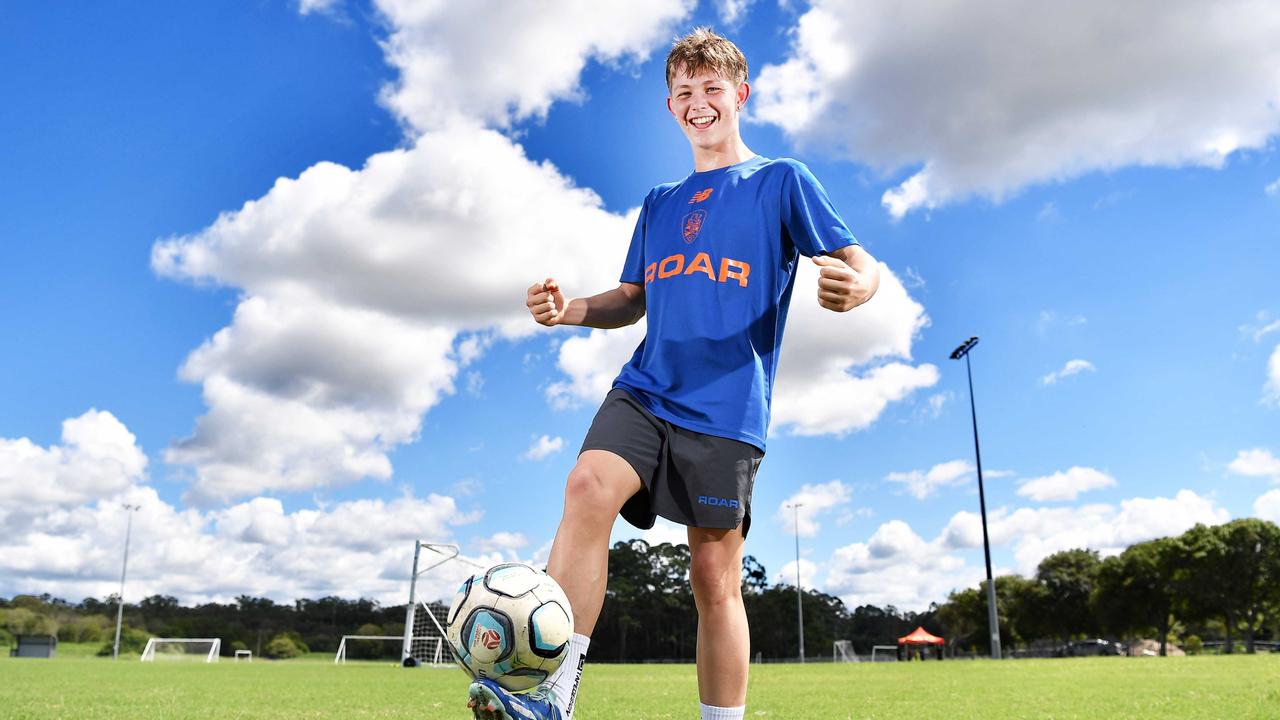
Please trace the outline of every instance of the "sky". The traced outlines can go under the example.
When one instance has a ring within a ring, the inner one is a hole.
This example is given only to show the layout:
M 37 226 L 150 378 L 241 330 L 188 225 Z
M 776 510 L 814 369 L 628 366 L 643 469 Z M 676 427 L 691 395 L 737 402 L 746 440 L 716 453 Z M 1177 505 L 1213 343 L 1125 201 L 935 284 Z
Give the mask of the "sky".
M 743 137 L 755 153 L 806 162 L 865 248 L 881 263 L 882 288 L 870 303 L 842 316 L 817 307 L 815 271 L 803 265 L 794 294 L 746 549 L 780 582 L 799 582 L 859 604 L 921 610 L 985 576 L 966 365 L 948 355 L 971 335 L 981 339 L 970 355 L 995 572 L 1031 574 L 1048 553 L 1084 546 L 1111 555 L 1133 543 L 1243 516 L 1280 520 L 1280 44 L 1280 6 L 1243 0 L 1035 5 L 1003 0 L 899 4 L 848 0 L 420 3 L 409 0 L 259 0 L 249 3 L 11 4 L 0 27 L 0 340 L 0 596 L 43 592 L 75 601 L 118 591 L 129 504 L 134 506 L 126 597 L 169 594 L 185 603 L 333 595 L 403 604 L 415 539 L 459 545 L 474 562 L 545 562 L 576 451 L 601 398 L 645 331 L 536 327 L 522 303 L 529 284 L 553 275 L 572 297 L 615 287 L 641 200 L 652 186 L 691 172 L 691 150 L 665 108 L 664 59 L 673 37 L 709 24 L 736 40 L 751 64 Z M 664 522 L 645 532 L 618 520 L 612 540 L 682 541 L 684 529 Z M 421 580 L 426 596 L 446 597 L 469 566 L 451 562 Z

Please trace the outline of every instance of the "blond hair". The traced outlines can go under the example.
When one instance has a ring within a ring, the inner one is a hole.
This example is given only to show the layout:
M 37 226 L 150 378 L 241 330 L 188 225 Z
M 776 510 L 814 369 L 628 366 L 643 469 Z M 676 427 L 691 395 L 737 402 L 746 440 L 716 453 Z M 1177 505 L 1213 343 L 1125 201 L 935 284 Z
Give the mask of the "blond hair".
M 669 53 L 666 64 L 666 77 L 669 90 L 677 73 L 682 72 L 690 77 L 707 70 L 733 81 L 735 86 L 746 81 L 748 73 L 746 58 L 734 43 L 707 27 L 700 27 L 675 42 Z

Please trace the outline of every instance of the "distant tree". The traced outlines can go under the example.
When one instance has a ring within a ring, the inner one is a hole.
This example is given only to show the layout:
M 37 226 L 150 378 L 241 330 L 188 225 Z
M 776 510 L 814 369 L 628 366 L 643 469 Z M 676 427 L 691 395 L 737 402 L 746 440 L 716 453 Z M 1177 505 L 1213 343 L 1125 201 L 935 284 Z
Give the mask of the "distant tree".
M 1061 628 L 1051 616 L 1053 609 L 1053 598 L 1045 584 L 1034 579 L 1028 579 L 1013 575 L 997 578 L 997 602 L 1001 609 L 1001 625 L 1008 629 L 1002 631 L 1002 640 L 1006 637 L 1013 641 L 1028 644 L 1039 639 L 1062 634 Z M 985 613 L 985 593 L 983 609 Z
M 1090 601 L 1101 562 L 1097 550 L 1073 549 L 1052 554 L 1042 560 L 1038 566 L 1035 579 L 1043 589 L 1043 594 L 1037 598 L 1038 607 L 1034 608 L 1034 614 L 1038 616 L 1043 629 L 1048 629 L 1065 643 L 1076 633 L 1097 634 L 1096 621 L 1090 607 Z
M 1098 616 L 1105 626 L 1116 634 L 1129 636 L 1148 630 L 1155 630 L 1159 636 L 1161 657 L 1165 655 L 1175 599 L 1175 575 L 1182 558 L 1182 549 L 1177 541 L 1167 538 L 1132 545 L 1118 556 L 1107 558 L 1099 568 L 1092 604 Z
M 953 653 L 958 648 L 968 648 L 975 651 L 987 636 L 988 621 L 985 592 L 975 587 L 962 590 L 952 591 L 945 602 L 938 608 L 937 615 L 944 627 L 946 640 Z
M 1256 519 L 1241 519 L 1203 530 L 1198 526 L 1186 534 L 1195 538 L 1188 543 L 1208 547 L 1204 552 L 1206 561 L 1198 565 L 1206 574 L 1195 578 L 1194 585 L 1221 614 L 1227 629 L 1227 653 L 1232 649 L 1232 630 L 1239 625 L 1243 626 L 1247 652 L 1255 653 L 1255 636 L 1275 595 L 1275 587 L 1280 578 L 1276 568 L 1280 561 L 1275 560 L 1280 553 L 1280 527 L 1267 521 Z
M 854 609 L 846 621 L 842 639 L 849 639 L 856 648 L 866 649 L 874 645 L 894 644 L 898 638 L 914 629 L 913 620 L 919 619 L 922 623 L 927 622 L 935 630 L 946 627 L 938 617 L 939 609 L 932 606 L 927 618 L 908 617 L 891 606 L 887 608 L 882 608 L 872 605 L 862 605 Z M 949 643 L 952 638 L 947 634 Z
M 742 586 L 744 594 L 763 592 L 768 586 L 768 577 L 764 566 L 754 556 L 746 555 L 743 560 Z
M 990 628 L 987 593 L 984 580 L 980 587 L 951 592 L 947 602 L 938 608 L 937 617 L 955 638 L 953 647 L 968 647 L 979 653 L 985 653 L 989 647 Z M 1016 640 L 1022 639 L 1015 627 L 1014 622 L 1020 602 L 1024 602 L 1029 590 L 1027 586 L 1030 581 L 1015 575 L 996 576 L 995 581 L 998 627 L 1002 649 L 1013 647 Z
M 1223 582 L 1222 574 L 1227 564 L 1226 559 L 1228 551 L 1224 543 L 1226 537 L 1217 527 L 1197 524 L 1177 538 L 1182 556 L 1178 567 L 1175 606 L 1181 616 L 1193 622 L 1221 623 L 1226 642 L 1224 651 L 1231 653 L 1233 644 L 1234 619 L 1230 601 L 1227 596 L 1230 591 L 1228 584 Z

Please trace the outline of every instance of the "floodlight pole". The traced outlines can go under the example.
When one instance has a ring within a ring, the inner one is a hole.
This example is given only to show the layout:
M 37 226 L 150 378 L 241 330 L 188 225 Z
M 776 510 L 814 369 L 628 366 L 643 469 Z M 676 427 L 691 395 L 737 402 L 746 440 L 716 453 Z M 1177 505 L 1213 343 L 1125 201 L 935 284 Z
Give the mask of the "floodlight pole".
M 140 505 L 123 504 L 123 508 L 127 511 L 128 515 L 124 553 L 123 557 L 117 617 L 112 653 L 113 660 L 118 658 L 121 631 L 124 600 L 124 588 L 127 569 L 128 554 L 131 535 L 131 528 L 133 513 L 139 509 Z
M 802 599 L 800 568 L 798 510 L 804 503 L 795 503 L 787 506 L 795 509 L 795 532 L 797 591 L 797 610 L 798 622 L 799 656 L 800 663 L 804 665 L 805 659 L 804 632 L 803 622 Z
M 969 351 L 978 344 L 978 337 L 974 336 L 953 351 L 950 358 L 956 360 L 963 357 L 966 363 L 973 429 L 981 515 L 986 572 L 988 613 L 991 658 L 998 659 L 1002 658 L 998 620 L 996 594 L 993 578 L 981 461 L 976 418 L 976 403 L 974 397 Z

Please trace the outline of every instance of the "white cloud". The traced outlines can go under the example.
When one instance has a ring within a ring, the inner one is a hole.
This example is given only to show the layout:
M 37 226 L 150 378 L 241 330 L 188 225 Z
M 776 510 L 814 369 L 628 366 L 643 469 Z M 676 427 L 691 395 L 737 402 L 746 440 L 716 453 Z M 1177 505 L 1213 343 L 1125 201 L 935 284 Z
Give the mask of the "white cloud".
M 35 517 L 56 510 L 114 496 L 145 479 L 147 459 L 132 433 L 109 412 L 91 409 L 78 417 L 62 422 L 61 444 L 42 448 L 26 438 L 0 439 L 0 520 L 10 533 L 15 530 L 14 523 L 25 524 Z
M 383 102 L 417 133 L 439 128 L 462 116 L 500 127 L 523 118 L 544 116 L 554 101 L 582 99 L 578 76 L 589 60 L 611 63 L 639 62 L 671 35 L 674 25 L 693 8 L 689 0 L 659 0 L 643 3 L 601 3 L 582 0 L 514 4 L 500 0 L 425 3 L 418 0 L 378 0 L 377 5 L 393 28 L 384 45 L 388 61 L 400 71 L 399 82 L 383 90 Z
M 942 393 L 936 393 L 928 397 L 924 409 L 925 416 L 931 419 L 936 419 L 940 417 L 947 403 L 955 400 L 955 394 L 951 391 L 946 391 Z
M 523 534 L 518 532 L 500 531 L 491 536 L 470 543 L 469 548 L 473 548 L 483 553 L 489 553 L 498 552 L 514 558 L 516 553 L 529 544 L 529 539 Z
M 891 472 L 886 476 L 886 480 L 904 485 L 907 491 L 917 499 L 924 499 L 934 494 L 941 488 L 970 483 L 977 468 L 966 460 L 954 460 L 935 465 L 927 471 L 915 470 L 904 472 Z
M 303 16 L 313 13 L 326 13 L 332 11 L 335 6 L 339 4 L 342 0 L 298 0 L 299 11 Z
M 1277 179 L 1264 187 L 1264 191 L 1267 195 L 1274 196 L 1280 195 L 1280 178 Z
M 1018 572 L 1027 575 L 1033 573 L 1040 560 L 1052 553 L 1073 548 L 1091 548 L 1106 554 L 1115 554 L 1132 544 L 1160 537 L 1178 535 L 1197 523 L 1216 524 L 1228 521 L 1230 514 L 1210 500 L 1184 488 L 1173 497 L 1133 498 L 1121 501 L 1119 505 L 1091 504 L 1076 507 L 997 509 L 987 514 L 992 546 L 1009 545 L 1013 547 Z M 944 546 L 955 549 L 981 547 L 981 519 L 977 513 L 961 512 L 952 517 L 939 539 Z
M 799 562 L 800 572 L 799 582 L 804 589 L 810 590 L 824 586 L 819 575 L 823 569 L 808 559 L 801 558 Z M 782 566 L 773 576 L 772 581 L 776 584 L 784 584 L 795 588 L 797 581 L 796 568 L 797 564 L 795 560 L 791 560 Z
M 847 313 L 834 313 L 819 307 L 816 298 L 817 271 L 812 262 L 799 263 L 773 399 L 772 429 L 799 435 L 842 435 L 870 427 L 883 413 L 890 403 L 902 400 L 916 390 L 936 385 L 940 374 L 933 364 L 910 365 L 913 338 L 930 322 L 921 305 L 910 297 L 903 285 L 886 264 L 880 263 L 881 283 L 876 296 L 866 304 Z
M 1083 372 L 1094 372 L 1096 369 L 1094 365 L 1087 360 L 1079 359 L 1071 359 L 1060 370 L 1051 372 L 1040 379 L 1043 385 L 1049 385 L 1054 384 L 1060 380 Z
M 776 516 L 788 533 L 795 533 L 798 514 L 799 535 L 803 537 L 815 537 L 821 529 L 819 518 L 849 503 L 853 496 L 852 488 L 839 480 L 834 480 L 821 484 L 806 484 L 779 505 Z M 786 507 L 797 503 L 801 506 L 797 508 Z
M 1269 491 L 1261 496 L 1254 502 L 1253 507 L 1254 515 L 1259 518 L 1280 524 L 1280 489 Z
M 923 610 L 932 602 L 941 602 L 953 589 L 974 586 L 983 576 L 983 570 L 966 565 L 965 561 L 939 541 L 927 542 L 902 520 L 893 520 L 881 525 L 866 542 L 855 543 L 836 549 L 828 563 L 824 591 L 840 596 L 850 608 L 869 603 L 882 607 L 892 605 L 901 609 Z
M 884 523 L 864 542 L 857 542 L 837 549 L 825 564 L 824 591 L 839 595 L 849 607 L 868 603 L 923 611 L 930 603 L 943 601 L 952 590 L 976 586 L 984 576 L 984 568 L 967 564 L 961 552 L 982 548 L 981 520 L 977 512 L 957 512 L 938 536 L 928 542 L 901 519 Z M 1012 546 L 1017 567 L 1007 569 L 995 568 L 997 574 L 1015 571 L 1029 577 L 1042 559 L 1052 553 L 1073 548 L 1088 548 L 1112 555 L 1135 543 L 1181 533 L 1197 523 L 1216 524 L 1228 520 L 1230 515 L 1211 500 L 1184 489 L 1172 498 L 1132 498 L 1115 505 L 1095 504 L 1069 508 L 1000 508 L 988 513 L 992 547 Z M 1255 506 L 1280 511 L 1280 490 L 1275 499 L 1264 495 Z
M 1260 448 L 1239 451 L 1236 458 L 1228 465 L 1228 470 L 1236 474 L 1251 477 L 1265 477 L 1280 482 L 1280 459 L 1273 455 L 1269 450 Z
M 326 163 L 312 167 L 295 180 L 281 179 L 266 196 L 222 217 L 198 234 L 162 241 L 153 248 L 153 267 L 165 277 L 236 286 L 244 292 L 232 323 L 191 354 L 181 372 L 185 380 L 202 383 L 209 413 L 198 421 L 194 435 L 171 449 L 165 459 L 195 467 L 194 500 L 228 500 L 268 490 L 293 491 L 391 475 L 388 450 L 418 437 L 422 415 L 453 390 L 461 367 L 484 351 L 493 328 L 515 335 L 534 327 L 520 301 L 531 277 L 543 277 L 554 268 L 564 287 L 596 292 L 600 278 L 612 278 L 634 220 L 606 212 L 593 192 L 576 188 L 549 165 L 531 163 L 519 148 L 496 132 L 457 127 L 421 137 L 413 148 L 377 154 L 358 172 Z
M 547 435 L 542 435 L 537 437 L 526 452 L 520 456 L 525 460 L 538 461 L 544 459 L 550 455 L 560 451 L 562 449 L 564 442 L 563 438 L 558 436 L 553 438 Z
M 976 194 L 998 200 L 1029 184 L 1064 180 L 1089 172 L 1127 166 L 1219 166 L 1235 150 L 1262 147 L 1280 128 L 1280 91 L 1275 83 L 1280 57 L 1274 38 L 1280 34 L 1280 7 L 1242 0 L 1206 4 L 1189 0 L 1116 3 L 1092 0 L 1047 8 L 1009 0 L 958 3 L 937 1 L 914 4 L 909 23 L 895 4 L 815 0 L 793 29 L 791 55 L 784 63 L 764 66 L 757 80 L 755 117 L 776 124 L 800 144 L 825 147 L 888 173 L 911 172 L 909 177 L 883 194 L 882 203 L 894 218 Z
M 1051 475 L 1029 479 L 1020 483 L 1016 493 L 1020 496 L 1039 502 L 1075 500 L 1079 494 L 1087 491 L 1115 486 L 1116 481 L 1111 475 L 1093 468 L 1074 466 L 1064 472 L 1057 472 Z
M 551 406 L 562 409 L 600 403 L 609 391 L 620 369 L 630 358 L 645 335 L 647 324 L 642 320 L 634 325 L 612 330 L 592 330 L 586 334 L 573 335 L 560 345 L 556 365 L 568 378 L 549 385 L 546 394 Z
M 293 491 L 391 475 L 390 450 L 417 437 L 424 414 L 460 383 L 477 391 L 477 384 L 457 374 L 498 336 L 513 337 L 535 332 L 519 299 L 531 280 L 554 273 L 571 293 L 599 292 L 602 279 L 614 277 L 636 216 L 607 213 L 595 192 L 577 187 L 547 162 L 532 162 L 510 138 L 483 127 L 544 114 L 553 101 L 576 96 L 579 74 L 588 62 L 640 60 L 690 8 L 683 0 L 624 6 L 564 2 L 515 7 L 501 2 L 435 3 L 383 0 L 377 4 L 389 27 L 384 49 L 400 78 L 382 97 L 413 133 L 406 148 L 375 154 L 359 170 L 321 162 L 294 178 L 280 178 L 268 193 L 193 234 L 161 240 L 153 247 L 152 264 L 157 274 L 179 280 L 237 288 L 242 295 L 233 322 L 190 355 L 182 370 L 184 380 L 201 383 L 208 413 L 198 421 L 193 436 L 169 449 L 168 461 L 194 467 L 193 501 L 228 501 L 266 491 Z M 306 2 L 299 11 L 320 10 L 325 2 Z
M 1239 331 L 1244 334 L 1251 336 L 1254 343 L 1259 342 L 1267 335 L 1273 332 L 1280 331 L 1280 320 L 1270 321 L 1270 314 L 1264 311 L 1258 313 L 1256 318 L 1257 324 L 1247 324 L 1239 326 Z
M 673 545 L 688 544 L 688 532 L 686 526 L 678 525 L 658 516 L 653 527 L 641 533 L 640 538 L 651 546 L 655 546 L 665 542 Z M 636 529 L 620 521 L 619 525 L 626 525 L 626 530 L 634 533 Z
M 405 497 L 392 500 L 360 500 L 336 504 L 324 510 L 304 509 L 286 513 L 279 499 L 259 497 L 215 511 L 181 510 L 165 502 L 152 488 L 135 485 L 109 498 L 40 515 L 24 529 L 0 536 L 0 586 L 15 592 L 46 592 L 66 598 L 103 597 L 117 590 L 126 523 L 123 501 L 138 505 L 132 528 L 127 596 L 135 599 L 154 594 L 173 594 L 183 602 L 230 601 L 242 593 L 288 602 L 297 598 L 330 595 L 373 598 L 385 603 L 406 602 L 414 539 L 426 537 L 447 541 L 456 527 L 476 522 L 480 514 L 461 511 L 452 498 L 433 494 L 425 498 Z M 423 576 L 418 585 L 423 598 L 445 597 L 474 569 L 460 563 L 451 563 Z M 502 555 L 494 552 L 479 557 L 483 565 L 503 561 Z
M 748 11 L 754 0 L 715 0 L 716 11 L 720 20 L 724 25 L 732 28 L 738 26 L 745 18 Z
M 1264 385 L 1264 402 L 1273 405 L 1280 406 L 1280 344 L 1278 344 L 1269 359 L 1267 375 L 1267 379 Z

